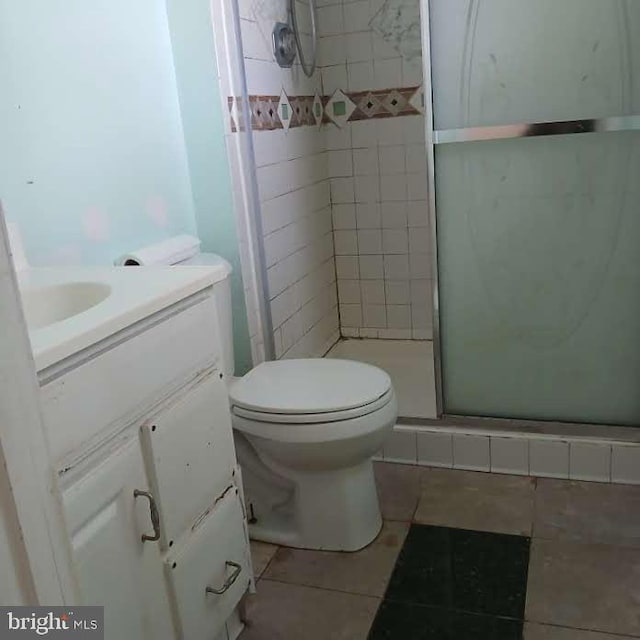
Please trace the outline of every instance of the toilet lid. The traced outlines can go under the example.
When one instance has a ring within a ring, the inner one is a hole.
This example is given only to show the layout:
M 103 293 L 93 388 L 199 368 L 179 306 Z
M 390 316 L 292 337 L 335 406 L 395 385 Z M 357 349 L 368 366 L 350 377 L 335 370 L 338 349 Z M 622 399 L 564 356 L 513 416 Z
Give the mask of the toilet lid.
M 266 413 L 293 414 L 309 414 L 342 411 L 369 404 L 386 394 L 391 387 L 391 381 L 387 373 L 376 367 L 360 362 L 335 359 L 293 359 L 261 363 L 230 387 L 231 404 L 243 408 Z

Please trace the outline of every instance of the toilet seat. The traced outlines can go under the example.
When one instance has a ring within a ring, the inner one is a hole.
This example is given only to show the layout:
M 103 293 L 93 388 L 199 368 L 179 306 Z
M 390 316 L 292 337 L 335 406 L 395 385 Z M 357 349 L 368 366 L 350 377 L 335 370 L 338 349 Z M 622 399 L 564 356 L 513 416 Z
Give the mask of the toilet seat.
M 259 419 L 271 422 L 304 423 L 343 420 L 352 411 L 354 416 L 366 414 L 376 410 L 375 404 L 388 396 L 391 390 L 391 381 L 387 373 L 369 364 L 354 361 L 334 359 L 294 359 L 267 362 L 260 364 L 231 386 L 229 393 L 233 411 L 240 415 L 239 411 L 262 415 L 269 414 L 277 417 Z
M 234 415 L 254 421 L 294 425 L 299 425 L 323 423 L 344 421 L 370 414 L 381 409 L 393 399 L 393 392 L 390 388 L 385 394 L 374 401 L 361 406 L 339 411 L 295 414 L 291 413 L 276 413 L 250 410 L 239 406 L 233 406 L 232 411 Z

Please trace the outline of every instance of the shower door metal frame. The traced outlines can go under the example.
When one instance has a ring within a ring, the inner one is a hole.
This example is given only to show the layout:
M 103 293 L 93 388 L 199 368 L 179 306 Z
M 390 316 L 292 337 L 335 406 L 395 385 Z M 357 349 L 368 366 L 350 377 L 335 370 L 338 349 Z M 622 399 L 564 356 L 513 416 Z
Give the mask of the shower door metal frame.
M 421 16 L 423 75 L 423 86 L 425 109 L 425 137 L 427 160 L 427 170 L 428 210 L 430 229 L 432 281 L 432 320 L 435 388 L 436 394 L 436 410 L 439 418 L 444 417 L 443 387 L 440 330 L 439 296 L 438 257 L 436 203 L 435 168 L 435 142 L 431 53 L 430 20 L 430 11 L 429 0 L 421 0 L 420 12 Z
M 424 105 L 425 111 L 425 136 L 427 160 L 428 214 L 431 231 L 430 238 L 431 243 L 434 375 L 435 380 L 437 419 L 410 419 L 406 422 L 425 425 L 444 424 L 485 430 L 553 434 L 600 439 L 604 438 L 621 441 L 640 442 L 640 426 L 625 426 L 617 424 L 603 424 L 519 419 L 451 414 L 445 413 L 443 387 L 439 290 L 435 164 L 435 145 L 542 136 L 631 131 L 640 131 L 640 115 L 619 116 L 565 121 L 526 123 L 441 130 L 435 130 L 434 118 L 430 18 L 430 0 L 420 0 L 422 44 Z

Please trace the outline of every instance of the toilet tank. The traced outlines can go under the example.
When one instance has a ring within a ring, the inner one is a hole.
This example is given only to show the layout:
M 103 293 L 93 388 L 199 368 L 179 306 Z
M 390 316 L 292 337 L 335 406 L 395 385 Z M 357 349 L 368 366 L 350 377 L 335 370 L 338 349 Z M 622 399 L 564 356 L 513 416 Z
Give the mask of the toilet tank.
M 214 297 L 221 343 L 223 348 L 221 369 L 225 376 L 230 377 L 234 375 L 235 365 L 234 357 L 233 326 L 230 280 L 232 269 L 230 263 L 218 255 L 210 253 L 201 253 L 179 264 L 186 265 L 209 265 L 213 266 L 222 265 L 226 274 L 224 278 L 214 285 Z

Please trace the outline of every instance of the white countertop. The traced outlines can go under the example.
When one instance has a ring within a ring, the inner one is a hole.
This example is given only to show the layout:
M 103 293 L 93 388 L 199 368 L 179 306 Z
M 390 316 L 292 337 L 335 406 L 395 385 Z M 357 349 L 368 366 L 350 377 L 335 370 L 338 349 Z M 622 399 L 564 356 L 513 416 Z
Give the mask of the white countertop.
M 150 267 L 62 267 L 32 268 L 18 273 L 18 279 L 21 290 L 35 290 L 53 285 L 77 282 L 106 284 L 111 287 L 111 292 L 102 302 L 76 315 L 29 332 L 36 369 L 40 371 L 108 337 L 113 334 L 222 280 L 226 274 L 224 268 L 216 266 L 154 266 Z

